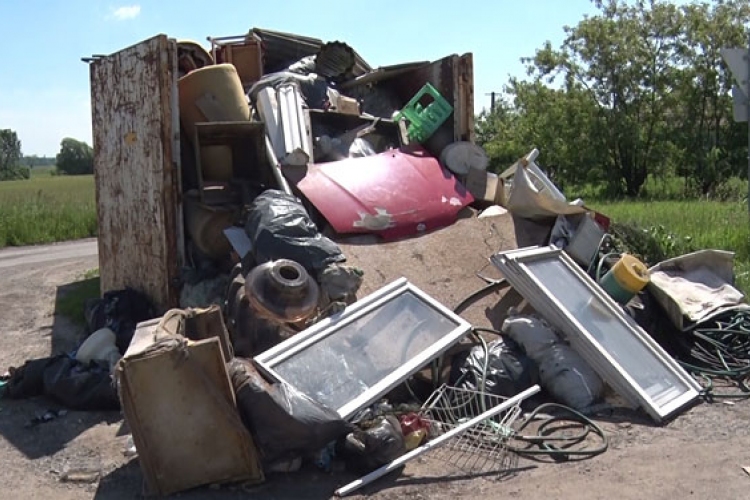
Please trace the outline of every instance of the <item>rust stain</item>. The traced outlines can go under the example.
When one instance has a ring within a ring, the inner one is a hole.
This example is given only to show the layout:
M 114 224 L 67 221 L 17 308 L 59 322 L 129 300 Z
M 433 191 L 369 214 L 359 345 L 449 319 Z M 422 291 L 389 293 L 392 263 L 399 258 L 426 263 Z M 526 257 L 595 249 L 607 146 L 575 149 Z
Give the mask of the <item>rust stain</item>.
M 177 292 L 170 284 L 179 267 L 176 216 L 180 185 L 175 178 L 172 138 L 175 134 L 173 116 L 173 94 L 176 90 L 170 46 L 166 36 L 160 35 L 97 61 L 91 67 L 92 122 L 95 148 L 95 180 L 99 228 L 100 272 L 103 291 L 131 286 L 148 294 L 161 309 L 177 304 Z

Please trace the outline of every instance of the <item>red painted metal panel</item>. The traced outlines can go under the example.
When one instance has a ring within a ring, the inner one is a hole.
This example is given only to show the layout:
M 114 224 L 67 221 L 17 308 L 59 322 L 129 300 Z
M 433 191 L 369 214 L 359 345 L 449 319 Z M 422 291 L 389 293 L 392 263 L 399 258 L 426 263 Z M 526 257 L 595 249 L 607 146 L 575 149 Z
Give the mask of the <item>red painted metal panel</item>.
M 376 233 L 387 239 L 397 238 L 416 234 L 452 224 L 456 219 L 458 211 L 473 201 L 473 197 L 452 173 L 442 168 L 438 161 L 421 149 L 393 150 L 369 157 L 347 159 L 334 162 L 312 165 L 305 176 L 298 184 L 299 189 L 322 214 L 338 233 Z

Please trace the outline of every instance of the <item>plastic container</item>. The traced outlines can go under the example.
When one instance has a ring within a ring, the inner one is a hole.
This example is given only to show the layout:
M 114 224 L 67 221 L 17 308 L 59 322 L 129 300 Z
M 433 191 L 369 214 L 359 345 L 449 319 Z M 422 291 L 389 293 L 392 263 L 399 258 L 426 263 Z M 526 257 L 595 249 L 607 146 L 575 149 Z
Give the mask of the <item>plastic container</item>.
M 406 105 L 403 109 L 394 116 L 394 121 L 399 121 L 405 119 L 408 123 L 407 129 L 410 140 L 421 143 L 427 140 L 442 124 L 453 113 L 453 108 L 431 84 L 426 83 L 422 88 Z M 432 97 L 432 101 L 425 106 L 421 102 L 424 96 Z
M 624 305 L 646 286 L 649 281 L 648 269 L 642 262 L 633 256 L 628 254 L 623 254 L 617 262 L 604 276 L 600 282 L 601 287 L 614 299 L 619 303 Z

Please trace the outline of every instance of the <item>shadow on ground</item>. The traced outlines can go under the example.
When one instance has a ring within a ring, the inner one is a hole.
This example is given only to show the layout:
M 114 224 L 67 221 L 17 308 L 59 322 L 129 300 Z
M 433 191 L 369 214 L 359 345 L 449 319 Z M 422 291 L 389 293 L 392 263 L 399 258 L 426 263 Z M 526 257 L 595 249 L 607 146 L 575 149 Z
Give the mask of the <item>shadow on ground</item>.
M 88 429 L 102 422 L 112 423 L 120 419 L 120 412 L 84 411 L 74 411 L 66 408 L 48 396 L 34 396 L 26 399 L 13 399 L 3 398 L 2 403 L 2 417 L 0 421 L 0 434 L 12 445 L 30 459 L 53 455 L 64 448 L 70 442 Z M 93 278 L 59 286 L 56 292 L 54 317 L 50 335 L 50 356 L 65 353 L 71 353 L 79 344 L 83 335 L 83 303 L 87 298 L 99 296 L 99 278 Z

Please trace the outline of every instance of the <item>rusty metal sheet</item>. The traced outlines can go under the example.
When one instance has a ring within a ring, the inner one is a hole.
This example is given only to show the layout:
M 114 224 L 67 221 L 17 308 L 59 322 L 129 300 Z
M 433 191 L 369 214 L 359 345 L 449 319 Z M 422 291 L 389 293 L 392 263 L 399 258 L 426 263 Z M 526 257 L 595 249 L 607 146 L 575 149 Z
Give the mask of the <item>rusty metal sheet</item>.
M 162 34 L 106 57 L 95 60 L 90 67 L 94 153 L 94 169 L 99 232 L 98 239 L 101 286 L 102 292 L 129 286 L 146 293 L 159 308 L 177 306 L 179 291 L 174 285 L 181 265 L 183 240 L 180 176 L 179 134 L 176 79 L 177 75 L 175 42 Z

